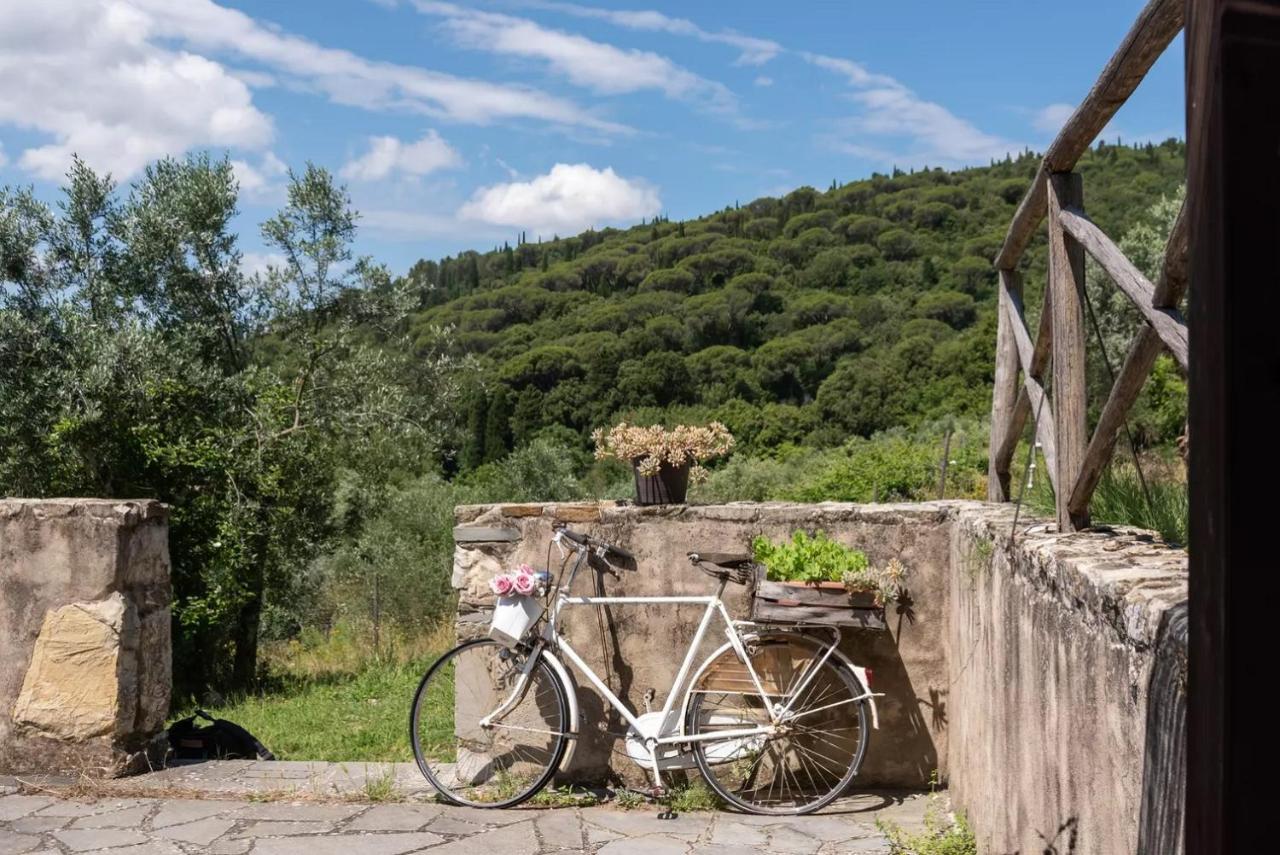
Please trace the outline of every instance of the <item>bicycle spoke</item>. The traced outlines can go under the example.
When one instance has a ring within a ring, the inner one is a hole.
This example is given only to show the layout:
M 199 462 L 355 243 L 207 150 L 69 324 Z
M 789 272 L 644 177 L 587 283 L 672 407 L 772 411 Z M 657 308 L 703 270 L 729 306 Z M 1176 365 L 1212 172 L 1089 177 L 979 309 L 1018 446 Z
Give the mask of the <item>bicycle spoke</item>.
M 853 674 L 833 656 L 823 657 L 830 648 L 800 635 L 779 633 L 752 647 L 752 665 L 769 683 L 785 689 L 779 701 L 793 716 L 780 721 L 781 731 L 755 738 L 749 751 L 723 748 L 718 754 L 705 743 L 695 743 L 693 749 L 707 782 L 726 800 L 750 811 L 787 815 L 808 812 L 836 798 L 861 761 L 866 742 L 865 707 L 857 704 L 864 693 Z M 759 721 L 768 712 L 747 707 L 747 696 L 730 698 L 724 693 L 711 692 L 695 695 L 690 724 L 695 733 L 706 734 L 741 726 L 743 720 Z
M 485 640 L 463 644 L 448 653 L 427 674 L 414 699 L 412 738 L 415 758 L 429 781 L 445 798 L 473 806 L 496 807 L 519 803 L 540 788 L 554 772 L 565 746 L 565 698 L 557 677 L 545 663 L 537 663 L 529 672 L 524 686 L 515 694 L 526 663 L 512 656 L 493 641 Z M 453 749 L 423 751 L 423 732 L 439 733 L 442 729 L 448 734 L 441 742 Z M 510 708 L 488 727 L 480 728 L 477 722 L 510 704 Z

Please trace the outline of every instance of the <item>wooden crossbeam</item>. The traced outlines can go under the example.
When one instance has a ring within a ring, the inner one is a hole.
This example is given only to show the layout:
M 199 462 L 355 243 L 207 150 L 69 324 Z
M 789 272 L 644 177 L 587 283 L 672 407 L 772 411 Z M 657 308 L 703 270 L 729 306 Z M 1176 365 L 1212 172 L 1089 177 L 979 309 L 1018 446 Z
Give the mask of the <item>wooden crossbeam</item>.
M 1137 334 L 1117 375 L 1093 433 L 1079 475 L 1068 499 L 1068 509 L 1079 511 L 1087 508 L 1107 463 L 1111 459 L 1121 426 L 1140 393 L 1157 357 L 1164 348 L 1163 340 L 1149 323 Z M 1161 273 L 1153 290 L 1152 303 L 1160 308 L 1175 307 L 1187 289 L 1187 256 L 1188 240 L 1185 203 L 1176 219 L 1167 243 Z
M 1141 82 L 1151 67 L 1182 28 L 1184 13 L 1183 0 L 1152 0 L 1142 11 L 1093 86 L 1046 151 L 1044 158 L 1026 194 L 1019 204 L 1003 244 L 995 260 L 996 269 L 1010 269 L 1016 266 L 1047 211 L 1047 180 L 1051 172 L 1066 172 L 1073 169 L 1084 152 Z
M 1036 423 L 1036 438 L 1040 443 L 1051 482 L 1057 490 L 1056 453 L 1053 408 L 1037 376 L 1032 370 L 1035 348 L 1031 341 L 1026 322 L 1021 296 L 1001 287 L 1001 304 L 1005 322 L 1012 333 L 1020 363 L 1023 369 L 1023 391 L 1026 397 L 1027 408 L 1032 415 L 1039 414 Z M 1010 430 L 1007 435 L 1016 445 L 1016 436 Z
M 1155 288 L 1106 234 L 1079 209 L 1065 209 L 1060 212 L 1059 219 L 1063 227 L 1102 267 L 1121 291 L 1128 297 L 1185 371 L 1188 364 L 1188 339 L 1186 323 L 1179 311 L 1173 307 L 1162 307 L 1155 305 Z
M 1010 467 L 1013 449 L 1025 421 L 1025 412 L 1016 420 L 1021 387 L 1018 381 L 1020 363 L 1010 325 L 1001 318 L 998 324 L 989 444 L 988 500 L 994 502 L 1008 501 L 1012 498 L 1010 490 Z M 1022 290 L 1021 275 L 1016 271 L 999 271 L 1000 291 L 1012 290 L 1020 294 Z M 1009 434 L 1013 434 L 1013 444 L 1008 442 Z M 1005 298 L 999 295 L 998 300 L 1001 305 Z

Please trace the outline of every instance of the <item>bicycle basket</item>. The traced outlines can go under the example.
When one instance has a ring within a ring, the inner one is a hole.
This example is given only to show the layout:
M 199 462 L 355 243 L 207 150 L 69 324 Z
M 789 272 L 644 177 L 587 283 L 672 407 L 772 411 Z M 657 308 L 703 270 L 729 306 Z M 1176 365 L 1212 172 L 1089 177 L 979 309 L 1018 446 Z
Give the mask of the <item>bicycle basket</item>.
M 516 647 L 527 634 L 544 611 L 544 605 L 540 599 L 530 596 L 501 596 L 494 608 L 489 637 L 510 649 Z

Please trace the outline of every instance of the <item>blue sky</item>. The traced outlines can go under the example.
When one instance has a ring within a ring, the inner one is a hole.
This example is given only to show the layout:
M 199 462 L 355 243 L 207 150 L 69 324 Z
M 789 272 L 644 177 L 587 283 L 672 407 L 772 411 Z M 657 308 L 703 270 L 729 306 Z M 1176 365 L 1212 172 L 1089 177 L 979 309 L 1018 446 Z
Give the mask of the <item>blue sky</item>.
M 241 245 L 250 268 L 269 262 L 257 226 L 282 202 L 286 171 L 312 161 L 341 175 L 363 217 L 358 249 L 402 272 L 418 258 L 493 247 L 525 230 L 530 239 L 664 214 L 679 219 L 809 184 L 820 188 L 897 167 L 981 165 L 1009 151 L 1042 148 L 1093 81 L 1144 3 L 1139 0 L 1079 0 L 1071 4 L 922 0 L 819 2 L 709 2 L 510 0 L 456 4 L 422 0 L 6 0 L 0 14 L 0 184 L 31 184 L 51 199 L 73 151 L 126 184 L 154 157 L 199 150 L 229 154 L 242 185 Z M 1183 137 L 1182 44 L 1177 41 L 1104 134 L 1127 141 Z

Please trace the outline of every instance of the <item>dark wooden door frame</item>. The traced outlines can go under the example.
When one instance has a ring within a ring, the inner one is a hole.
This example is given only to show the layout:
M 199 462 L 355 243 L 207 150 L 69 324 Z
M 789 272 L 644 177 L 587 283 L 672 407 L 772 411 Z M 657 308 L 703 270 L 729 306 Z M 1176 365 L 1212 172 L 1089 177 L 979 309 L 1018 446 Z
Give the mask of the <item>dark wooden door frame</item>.
M 1275 695 L 1276 687 L 1275 607 L 1280 586 L 1280 544 L 1275 536 L 1280 463 L 1276 414 L 1280 407 L 1280 211 L 1280 1 L 1188 0 L 1186 7 L 1188 194 L 1190 249 L 1189 363 L 1190 593 L 1186 850 L 1191 855 L 1276 851 L 1277 831 L 1269 790 L 1277 756 Z

